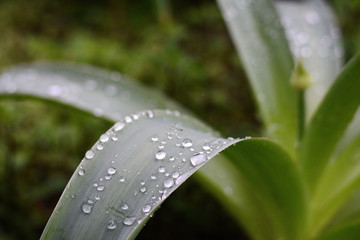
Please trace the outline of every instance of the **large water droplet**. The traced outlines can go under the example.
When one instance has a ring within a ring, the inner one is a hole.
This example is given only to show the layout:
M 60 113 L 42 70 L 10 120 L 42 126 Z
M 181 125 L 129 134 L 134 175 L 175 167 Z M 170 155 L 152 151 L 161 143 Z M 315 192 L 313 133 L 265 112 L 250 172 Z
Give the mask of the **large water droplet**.
M 92 210 L 92 208 L 93 206 L 86 203 L 85 202 L 82 206 L 82 211 L 86 214 L 90 214 Z
M 204 144 L 202 148 L 203 150 L 207 151 L 211 149 L 211 148 L 208 144 Z
M 116 132 L 121 130 L 125 127 L 125 123 L 123 122 L 117 122 L 114 126 L 114 131 Z
M 79 176 L 84 176 L 85 172 L 83 169 L 80 169 L 78 173 Z
M 151 206 L 148 204 L 146 204 L 143 208 L 143 212 L 146 213 L 147 213 L 151 210 Z
M 127 217 L 123 219 L 123 224 L 129 226 L 133 224 L 134 224 L 134 223 L 136 219 L 136 217 Z
M 155 155 L 155 158 L 158 160 L 163 160 L 166 156 L 166 152 L 165 152 L 161 150 L 162 151 L 158 151 Z
M 113 219 L 112 219 L 108 222 L 107 227 L 108 229 L 112 230 L 116 228 L 117 226 L 117 224 L 115 220 Z
M 108 141 L 109 140 L 109 136 L 107 134 L 103 134 L 102 136 L 101 134 L 100 140 L 103 144 L 104 143 Z
M 187 138 L 183 140 L 182 143 L 181 143 L 184 148 L 187 148 L 192 146 L 193 144 L 191 139 Z
M 206 162 L 207 159 L 206 158 L 203 154 L 198 154 L 194 155 L 194 156 L 190 158 L 191 163 L 193 166 L 197 166 L 205 162 Z
M 87 159 L 92 159 L 93 158 L 95 154 L 94 155 L 94 151 L 90 150 L 86 152 L 85 157 Z
M 164 186 L 167 188 L 171 188 L 174 184 L 174 182 L 172 178 L 169 178 L 164 181 Z
M 173 178 L 178 178 L 180 176 L 179 172 L 174 172 L 172 175 Z
M 116 173 L 117 170 L 115 169 L 117 168 L 111 167 L 109 169 L 108 167 L 108 171 L 107 169 L 108 174 L 112 175 Z

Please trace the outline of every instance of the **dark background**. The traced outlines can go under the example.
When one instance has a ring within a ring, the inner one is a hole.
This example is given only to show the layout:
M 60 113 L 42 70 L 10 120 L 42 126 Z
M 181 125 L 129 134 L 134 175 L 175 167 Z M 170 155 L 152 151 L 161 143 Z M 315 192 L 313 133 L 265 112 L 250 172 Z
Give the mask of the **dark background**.
M 125 73 L 141 83 L 158 89 L 190 109 L 199 117 L 227 136 L 241 137 L 248 135 L 260 135 L 260 125 L 243 69 L 234 49 L 215 1 L 209 0 L 132 0 L 0 0 L 0 71 L 19 63 L 48 60 L 82 62 Z M 97 140 L 98 136 L 110 127 L 111 123 L 58 106 L 54 106 L 32 100 L 16 99 L 2 99 L 0 106 L 0 239 L 37 239 L 68 180 L 87 149 Z M 191 179 L 168 199 L 139 235 L 139 239 L 246 239 L 242 231 L 218 203 Z M 347 60 L 360 49 L 360 0 L 334 0 L 329 1 L 339 19 L 344 38 L 344 44 Z

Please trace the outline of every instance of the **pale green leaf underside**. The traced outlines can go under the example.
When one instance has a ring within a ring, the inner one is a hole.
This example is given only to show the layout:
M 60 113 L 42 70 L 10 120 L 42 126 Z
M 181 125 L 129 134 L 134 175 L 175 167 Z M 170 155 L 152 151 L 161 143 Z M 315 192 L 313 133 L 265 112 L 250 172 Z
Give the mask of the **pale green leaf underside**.
M 0 95 L 4 96 L 16 94 L 38 97 L 63 103 L 108 119 L 114 121 L 118 120 L 127 115 L 146 109 L 168 108 L 185 110 L 158 92 L 137 84 L 126 76 L 119 74 L 121 73 L 107 71 L 87 65 L 46 63 L 38 63 L 36 64 L 21 65 L 8 70 L 0 75 Z
M 136 115 L 130 120 L 119 122 L 105 134 L 101 136 L 99 140 L 86 155 L 73 175 L 55 209 L 44 231 L 42 239 L 122 239 L 133 238 L 152 212 L 183 182 L 201 166 L 220 151 L 239 140 L 226 139 L 220 139 L 212 135 L 206 127 L 194 120 L 170 111 L 147 111 Z
M 267 131 L 267 135 L 282 145 L 293 155 L 297 136 L 297 117 L 295 92 L 290 86 L 289 81 L 293 67 L 293 59 L 284 33 L 272 2 L 274 1 L 267 0 L 258 0 L 254 1 L 244 0 L 218 0 L 219 4 L 235 45 L 243 62 L 244 67 L 248 75 L 251 86 Z
M 306 91 L 306 103 L 308 119 L 312 114 L 318 105 L 335 78 L 340 71 L 343 64 L 343 52 L 339 28 L 336 22 L 335 18 L 331 9 L 324 0 L 316 0 L 312 1 L 302 1 L 298 2 L 290 1 L 276 1 L 276 5 L 290 45 L 292 52 L 296 59 L 301 60 L 313 78 L 313 84 Z

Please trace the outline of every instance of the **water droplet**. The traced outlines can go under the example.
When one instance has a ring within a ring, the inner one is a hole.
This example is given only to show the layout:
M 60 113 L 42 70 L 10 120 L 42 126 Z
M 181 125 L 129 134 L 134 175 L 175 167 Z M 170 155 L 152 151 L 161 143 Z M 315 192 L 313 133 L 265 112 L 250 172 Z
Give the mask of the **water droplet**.
M 105 185 L 100 185 L 95 189 L 98 189 L 96 190 L 100 192 L 103 191 L 105 189 Z
M 93 186 L 96 187 L 98 186 L 98 183 L 94 183 Z
M 151 178 L 153 180 L 157 179 L 156 175 L 151 175 L 150 179 Z
M 122 210 L 128 210 L 129 208 L 127 204 L 122 204 L 121 207 Z
M 206 157 L 202 154 L 198 154 L 194 155 L 194 156 L 190 158 L 190 160 L 193 166 L 197 166 L 205 162 L 206 162 Z
M 75 193 L 74 195 L 73 193 L 71 196 L 72 199 L 75 199 L 76 197 Z
M 142 180 L 140 183 L 141 185 L 145 185 L 145 181 Z
M 204 144 L 202 148 L 203 150 L 207 151 L 211 149 L 211 148 L 208 144 Z
M 113 219 L 112 219 L 108 222 L 107 227 L 108 229 L 112 230 L 116 228 L 117 226 L 117 224 L 115 220 Z
M 144 213 L 148 213 L 151 209 L 151 206 L 148 204 L 144 206 L 142 210 L 143 210 Z
M 95 200 L 100 200 L 100 195 L 95 195 Z
M 174 161 L 175 159 L 174 155 L 173 157 L 172 155 L 169 159 L 169 161 Z
M 114 135 L 113 137 L 112 135 L 112 140 L 115 141 L 119 140 L 118 139 L 118 137 Z
M 166 152 L 165 152 L 161 150 L 162 151 L 158 151 L 155 155 L 155 156 L 157 160 L 161 160 L 165 158 L 166 156 Z
M 153 111 L 147 111 L 146 113 L 147 117 L 152 118 L 154 117 L 154 115 Z
M 159 139 L 158 134 L 157 136 L 156 134 L 152 136 L 151 139 L 152 142 L 157 142 Z
M 100 140 L 103 144 L 104 143 L 108 141 L 109 140 L 109 136 L 107 134 L 103 134 L 102 136 L 101 134 Z
M 116 173 L 117 170 L 115 169 L 117 168 L 111 167 L 109 169 L 108 167 L 108 171 L 107 169 L 108 174 L 112 175 Z
M 96 148 L 100 151 L 105 147 L 100 143 L 98 144 L 97 144 Z
M 121 176 L 119 179 L 119 182 L 125 182 L 125 177 Z
M 87 201 L 89 204 L 93 204 L 95 202 L 91 199 L 87 199 L 89 200 Z
M 103 178 L 105 178 L 106 181 L 107 179 L 107 181 L 111 179 L 111 175 L 107 175 Z
M 147 189 L 146 188 L 146 187 L 141 187 L 140 190 L 140 192 L 144 193 L 144 191 L 145 193 Z
M 179 172 L 174 172 L 172 175 L 173 178 L 178 178 L 180 176 Z
M 82 211 L 86 214 L 90 214 L 92 210 L 92 208 L 93 206 L 86 203 L 85 202 L 82 206 Z
M 167 188 L 171 188 L 174 184 L 174 182 L 172 178 L 169 178 L 164 181 L 164 186 Z
M 187 148 L 192 146 L 193 144 L 191 139 L 187 138 L 183 140 L 182 143 L 181 143 L 184 148 Z
M 135 217 L 127 217 L 123 219 L 123 224 L 129 226 L 133 224 L 134 224 L 134 223 L 136 219 Z
M 87 159 L 92 159 L 93 158 L 95 154 L 94 155 L 94 151 L 90 150 L 86 152 L 85 157 Z
M 80 169 L 78 172 L 79 177 L 80 176 L 84 176 L 85 172 L 83 169 Z
M 166 169 L 164 168 L 166 167 L 160 166 L 158 170 L 159 170 L 160 173 L 164 173 Z
M 117 132 L 121 130 L 125 127 L 125 123 L 123 122 L 117 122 L 114 126 L 114 131 Z
M 132 118 L 129 116 L 125 116 L 124 119 L 126 123 L 131 123 L 132 122 Z

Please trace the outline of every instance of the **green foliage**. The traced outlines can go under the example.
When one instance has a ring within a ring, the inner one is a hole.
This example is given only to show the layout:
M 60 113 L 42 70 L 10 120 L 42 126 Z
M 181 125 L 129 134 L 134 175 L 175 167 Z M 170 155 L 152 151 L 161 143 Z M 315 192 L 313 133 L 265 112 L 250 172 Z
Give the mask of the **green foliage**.
M 271 0 L 218 0 L 219 4 L 240 55 L 257 103 L 265 132 L 269 139 L 223 139 L 214 131 L 194 118 L 171 110 L 148 110 L 144 109 L 171 108 L 192 115 L 189 111 L 153 90 L 139 85 L 125 76 L 90 67 L 54 64 L 23 65 L 6 71 L 0 77 L 0 98 L 5 99 L 17 97 L 40 99 L 69 106 L 87 122 L 91 114 L 109 121 L 120 121 L 102 135 L 77 168 L 64 191 L 42 235 L 42 239 L 63 238 L 134 238 L 161 203 L 194 172 L 197 180 L 213 195 L 253 239 L 325 240 L 338 239 L 358 239 L 360 214 L 358 201 L 360 196 L 359 145 L 360 134 L 359 121 L 359 83 L 360 55 L 355 56 L 338 75 L 342 60 L 339 33 L 331 11 L 324 1 L 310 1 L 273 4 Z M 176 99 L 188 95 L 195 104 L 190 110 L 194 112 L 205 102 L 198 97 L 214 82 L 205 78 L 222 76 L 232 62 L 231 57 L 226 68 L 212 60 L 224 53 L 224 39 L 219 38 L 219 45 L 215 44 L 213 57 L 208 60 L 196 54 L 202 51 L 188 45 L 192 30 L 179 24 L 175 19 L 184 16 L 195 26 L 199 27 L 198 11 L 172 14 L 170 1 L 154 1 L 154 12 L 147 15 L 159 22 L 130 37 L 123 37 L 124 42 L 137 42 L 141 46 L 117 44 L 105 37 L 95 37 L 91 30 L 77 31 L 77 25 L 70 34 L 54 44 L 38 37 L 30 36 L 24 49 L 30 49 L 44 58 L 76 59 L 125 71 L 151 85 L 155 85 Z M 5 181 L 21 171 L 25 174 L 37 144 L 12 155 L 13 150 L 3 144 L 1 176 Z M 64 178 L 49 174 L 45 187 L 34 190 L 30 203 L 62 186 Z M 301 75 L 313 79 L 314 85 L 302 90 L 291 88 L 291 78 L 298 75 L 294 66 L 301 66 Z M 11 129 L 1 132 L 10 147 L 27 140 L 22 133 L 13 133 Z M 51 124 L 34 132 L 43 146 L 44 132 L 49 136 L 53 125 L 60 125 L 56 116 L 46 121 Z M 81 15 L 84 22 L 91 22 L 93 27 L 99 26 L 97 4 L 91 3 L 92 15 Z M 4 186 L 0 190 L 5 194 L 12 192 L 12 199 L 1 196 L 10 204 L 24 198 L 19 190 Z M 78 137 L 70 141 L 73 130 L 65 127 L 63 132 L 66 143 L 77 149 Z M 215 102 L 227 105 L 226 95 L 210 92 L 209 96 Z M 218 16 L 214 8 L 203 7 L 203 12 L 210 22 Z M 4 103 L 4 123 L 11 121 L 14 115 Z M 138 9 L 129 7 L 125 16 L 131 20 Z M 133 20 L 132 27 L 144 24 L 145 16 Z M 80 135 L 96 134 L 85 125 Z M 223 84 L 232 89 L 240 86 L 229 80 Z M 186 85 L 191 78 L 200 84 L 192 88 Z M 6 218 L 8 212 L 1 207 L 0 216 Z M 235 113 L 236 105 L 231 104 L 228 113 Z M 5 9 L 11 10 L 11 2 L 4 2 Z M 58 163 L 54 160 L 53 170 L 59 171 Z M 173 78 L 170 82 L 164 81 L 169 75 Z M 40 181 L 34 173 L 35 185 Z M 56 160 L 60 154 L 51 152 Z M 59 151 L 65 147 L 59 142 Z M 346 6 L 336 1 L 336 6 Z M 122 184 L 124 175 L 127 184 Z M 78 165 L 70 161 L 67 165 Z M 42 114 L 41 110 L 33 119 Z M 186 207 L 184 212 L 191 214 Z M 24 232 L 23 237 L 31 236 Z M 11 45 L 13 41 L 3 42 Z M 14 218 L 12 225 L 17 226 Z

